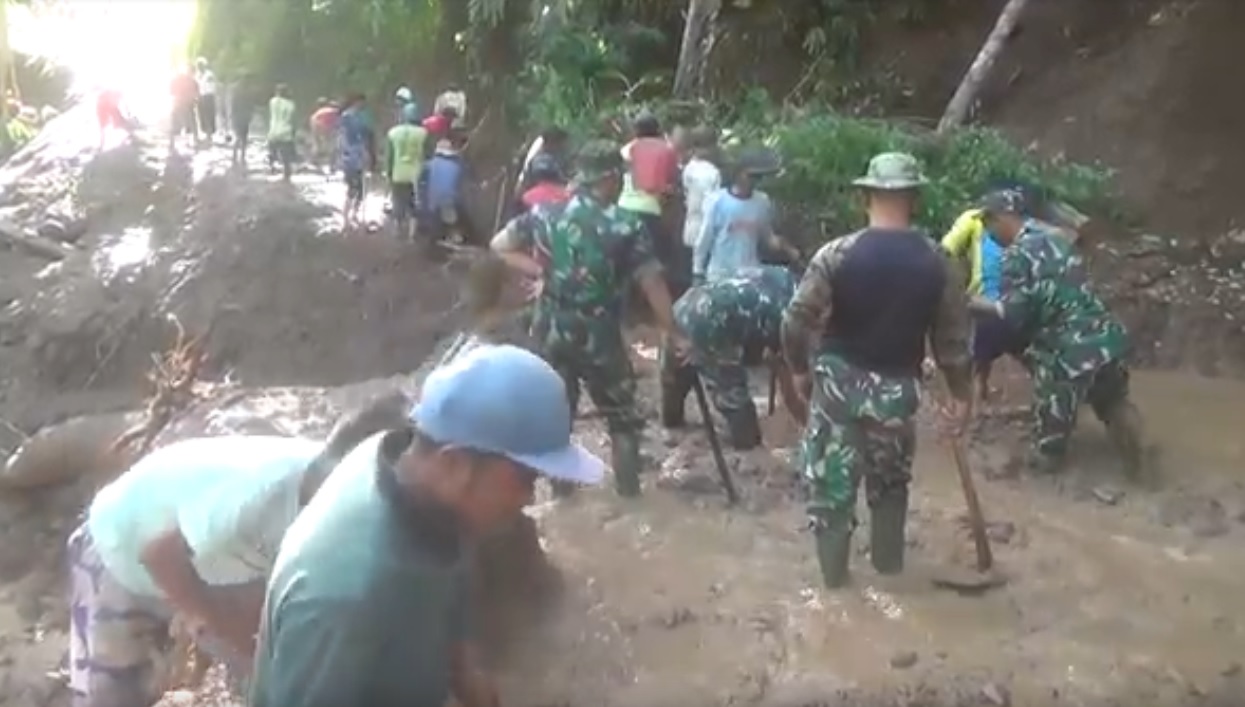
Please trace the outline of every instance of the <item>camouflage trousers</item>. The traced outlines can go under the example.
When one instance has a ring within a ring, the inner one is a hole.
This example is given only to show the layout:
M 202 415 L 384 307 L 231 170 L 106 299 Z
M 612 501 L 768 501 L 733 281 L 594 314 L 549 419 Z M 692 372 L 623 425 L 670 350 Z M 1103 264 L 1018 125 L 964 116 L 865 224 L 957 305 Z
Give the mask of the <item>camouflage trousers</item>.
M 1096 416 L 1106 424 L 1114 411 L 1129 396 L 1129 372 L 1125 362 L 1113 360 L 1090 374 L 1069 378 L 1050 366 L 1031 365 L 1033 380 L 1033 451 L 1043 457 L 1060 459 L 1066 454 L 1069 441 L 1076 426 L 1080 406 L 1088 401 Z
M 563 377 L 573 414 L 577 410 L 581 383 L 585 387 L 594 405 L 605 419 L 611 435 L 636 432 L 643 428 L 644 422 L 637 408 L 635 376 L 619 323 L 611 319 L 596 321 L 577 317 L 551 315 L 538 309 L 534 317 L 532 333 L 545 359 Z
M 916 377 L 888 377 L 862 369 L 833 354 L 824 353 L 814 361 L 814 381 L 809 418 L 802 443 L 803 472 L 810 515 L 816 520 L 828 512 L 841 513 L 854 511 L 858 486 L 863 478 L 868 503 L 872 506 L 891 495 L 905 494 L 910 480 L 916 440 L 915 416 L 920 403 L 920 387 Z
M 754 408 L 742 347 L 733 347 L 725 351 L 705 351 L 694 345 L 690 363 L 705 385 L 707 393 L 717 411 L 728 417 L 736 413 Z M 669 350 L 663 347 L 660 353 L 660 366 L 664 393 L 668 390 L 677 395 L 686 396 L 690 385 L 679 385 L 680 378 L 691 374 L 687 366 L 679 363 Z

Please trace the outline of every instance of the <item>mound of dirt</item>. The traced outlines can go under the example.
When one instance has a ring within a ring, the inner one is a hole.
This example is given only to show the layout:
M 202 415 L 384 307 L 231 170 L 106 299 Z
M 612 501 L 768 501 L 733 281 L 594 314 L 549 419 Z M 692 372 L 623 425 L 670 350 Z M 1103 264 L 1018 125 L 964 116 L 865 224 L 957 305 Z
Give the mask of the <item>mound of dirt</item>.
M 52 215 L 81 224 L 83 232 L 62 261 L 52 263 L 13 251 L 1 260 L 4 308 L 0 313 L 0 416 L 25 434 L 56 419 L 109 406 L 131 407 L 141 397 L 151 354 L 171 343 L 173 317 L 192 334 L 206 333 L 211 375 L 247 384 L 332 384 L 416 368 L 437 340 L 453 328 L 454 279 L 444 268 L 429 264 L 424 254 L 377 234 L 342 239 L 329 222 L 326 178 L 301 175 L 294 185 L 285 185 L 263 174 L 246 176 L 230 170 L 225 150 L 208 148 L 194 154 L 170 153 L 149 145 L 121 147 L 98 155 L 70 125 L 81 127 L 81 110 L 64 115 L 2 173 L 1 219 L 35 231 Z

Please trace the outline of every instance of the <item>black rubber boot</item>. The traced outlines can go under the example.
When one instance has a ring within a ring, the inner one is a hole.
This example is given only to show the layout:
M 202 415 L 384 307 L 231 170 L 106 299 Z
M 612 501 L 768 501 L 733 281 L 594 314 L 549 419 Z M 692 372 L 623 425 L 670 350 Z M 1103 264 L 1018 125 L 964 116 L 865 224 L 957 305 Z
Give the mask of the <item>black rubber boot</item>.
M 744 409 L 725 414 L 731 445 L 738 451 L 746 451 L 755 448 L 760 445 L 762 440 L 758 417 L 755 408 L 750 405 Z
M 833 512 L 826 511 L 817 513 L 814 523 L 814 533 L 818 560 L 824 586 L 830 589 L 843 588 L 850 581 L 850 572 L 849 563 L 851 551 L 851 539 L 855 524 L 854 515 L 850 512 Z
M 638 433 L 618 433 L 611 435 L 611 443 L 613 470 L 616 490 L 620 496 L 629 498 L 639 496 L 641 492 L 639 475 L 641 470 L 642 463 Z
M 884 575 L 900 574 L 903 570 L 905 551 L 905 529 L 908 504 L 908 489 L 890 491 L 871 505 L 870 527 L 871 561 L 877 572 Z
M 685 401 L 694 384 L 695 370 L 687 366 L 680 366 L 671 371 L 663 371 L 661 386 L 661 424 L 668 429 L 682 428 L 686 424 L 685 409 Z

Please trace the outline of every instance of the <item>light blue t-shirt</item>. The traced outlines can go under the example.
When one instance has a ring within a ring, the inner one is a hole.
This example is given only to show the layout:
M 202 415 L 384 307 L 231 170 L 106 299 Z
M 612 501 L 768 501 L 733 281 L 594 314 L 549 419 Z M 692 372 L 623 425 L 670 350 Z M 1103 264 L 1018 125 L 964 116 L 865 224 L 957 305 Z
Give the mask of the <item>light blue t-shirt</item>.
M 88 511 L 87 526 L 104 566 L 122 586 L 138 595 L 163 597 L 139 558 L 145 546 L 155 538 L 177 526 L 193 552 L 196 571 L 210 585 L 242 584 L 264 579 L 270 571 L 283 535 L 298 514 L 304 473 L 323 448 L 320 443 L 304 439 L 267 436 L 224 436 L 180 441 L 151 452 L 97 494 Z
M 707 198 L 701 235 L 694 248 L 693 274 L 708 281 L 735 276 L 740 270 L 761 266 L 759 243 L 772 235 L 772 209 L 769 197 L 761 191 L 754 191 L 750 198 L 741 199 L 726 189 L 720 189 Z
M 981 268 L 982 292 L 985 297 L 997 301 L 1001 296 L 1002 274 L 1004 249 L 988 231 L 983 234 L 981 244 Z

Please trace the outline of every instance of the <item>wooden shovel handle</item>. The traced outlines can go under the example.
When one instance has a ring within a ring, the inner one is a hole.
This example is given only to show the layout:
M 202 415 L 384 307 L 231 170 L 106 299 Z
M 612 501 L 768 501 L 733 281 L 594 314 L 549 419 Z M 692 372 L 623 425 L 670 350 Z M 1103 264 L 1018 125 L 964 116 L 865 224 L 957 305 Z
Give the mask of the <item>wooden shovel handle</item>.
M 969 519 L 977 556 L 977 569 L 981 572 L 990 571 L 993 566 L 993 557 L 978 496 L 972 479 L 962 437 L 956 437 L 951 440 L 952 451 L 966 502 Z

